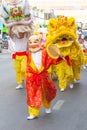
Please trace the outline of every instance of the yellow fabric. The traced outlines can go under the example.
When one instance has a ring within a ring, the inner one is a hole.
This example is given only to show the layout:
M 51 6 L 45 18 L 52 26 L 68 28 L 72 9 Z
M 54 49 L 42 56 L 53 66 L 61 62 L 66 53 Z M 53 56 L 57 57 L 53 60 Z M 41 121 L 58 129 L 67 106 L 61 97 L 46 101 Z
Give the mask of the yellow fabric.
M 62 38 L 65 37 L 69 40 L 73 40 L 73 41 L 77 39 L 76 29 L 76 25 L 74 17 L 69 17 L 69 18 L 65 16 L 60 16 L 57 18 L 51 18 L 48 23 L 48 30 L 49 30 L 46 42 L 46 47 L 49 43 L 50 44 L 56 43 L 56 40 L 61 41 Z
M 80 43 L 74 42 L 74 44 L 72 44 L 72 47 L 70 55 L 70 59 L 74 61 L 75 62 L 75 66 L 76 65 L 82 66 L 84 63 L 84 61 L 85 57 L 82 49 L 80 45 L 78 44 Z
M 74 79 L 79 80 L 80 80 L 80 74 L 83 63 L 84 65 L 85 57 L 83 51 L 80 45 L 78 44 L 80 43 L 74 42 L 74 44 L 72 44 L 72 48 L 70 57 L 72 65 L 73 73 L 73 78 L 72 76 L 70 80 L 69 78 L 69 82 L 72 84 L 74 81 Z
M 81 68 L 77 65 L 75 66 L 72 62 L 73 75 L 74 76 L 70 78 L 68 82 L 71 84 L 73 84 L 74 80 L 74 79 L 79 80 L 80 80 L 80 74 Z
M 28 112 L 30 116 L 38 116 L 40 113 L 40 108 L 34 107 L 32 107 L 28 106 Z
M 66 85 L 66 81 L 70 79 L 72 76 L 73 78 L 73 75 L 72 66 L 68 66 L 66 62 L 64 61 L 62 61 L 62 62 L 58 64 L 53 66 L 53 70 L 56 74 L 58 78 L 59 82 L 59 88 L 61 89 L 63 89 L 61 88 L 66 89 L 67 83 Z
M 14 66 L 16 73 L 17 82 L 18 84 L 22 84 L 22 81 L 25 76 L 26 66 L 27 61 L 27 57 L 25 56 L 16 56 L 16 59 L 14 61 Z
M 64 48 L 59 48 L 59 51 L 64 57 L 68 55 L 69 56 L 71 52 L 71 47 L 62 47 Z
M 58 78 L 59 84 L 59 88 L 61 89 L 63 89 L 61 88 L 66 89 L 67 85 L 66 83 L 68 79 L 70 81 L 69 79 L 72 77 L 73 77 L 73 75 L 72 66 L 66 65 L 68 64 L 64 61 L 62 61 L 62 62 L 56 65 L 53 65 L 52 69 L 51 70 L 52 74 L 55 72 Z M 69 47 L 64 47 L 58 48 L 59 52 L 65 57 L 66 56 L 70 56 L 71 52 L 71 48 L 73 43 L 72 44 L 71 43 Z
M 70 47 L 72 45 L 73 41 L 69 41 L 67 40 L 64 44 L 60 41 L 58 42 L 57 47 L 59 48 L 63 48 L 64 49 L 66 47 Z
M 87 64 L 87 56 L 85 54 L 84 57 L 84 64 Z
M 48 68 L 47 72 L 48 70 L 48 74 L 49 72 L 51 75 L 52 71 L 52 65 Z

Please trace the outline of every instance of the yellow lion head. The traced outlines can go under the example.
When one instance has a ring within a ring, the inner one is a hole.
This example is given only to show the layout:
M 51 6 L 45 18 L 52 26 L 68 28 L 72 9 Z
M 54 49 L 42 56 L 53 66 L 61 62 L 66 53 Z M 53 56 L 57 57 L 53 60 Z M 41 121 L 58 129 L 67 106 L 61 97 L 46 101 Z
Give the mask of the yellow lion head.
M 65 16 L 61 16 L 63 15 L 59 16 L 58 18 L 53 18 L 49 20 L 48 25 L 48 34 L 47 38 L 46 45 L 51 44 L 57 44 L 57 45 L 59 48 L 64 47 L 70 46 L 73 42 L 74 41 L 77 39 L 76 30 L 76 25 L 74 17 L 69 17 L 69 18 Z

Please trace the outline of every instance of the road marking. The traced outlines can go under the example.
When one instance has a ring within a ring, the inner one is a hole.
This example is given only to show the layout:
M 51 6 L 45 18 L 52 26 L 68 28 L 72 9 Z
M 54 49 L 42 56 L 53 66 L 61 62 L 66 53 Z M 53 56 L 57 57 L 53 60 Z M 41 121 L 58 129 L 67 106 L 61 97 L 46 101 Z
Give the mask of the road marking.
M 65 101 L 63 100 L 58 100 L 54 106 L 53 109 L 58 110 L 61 108 Z

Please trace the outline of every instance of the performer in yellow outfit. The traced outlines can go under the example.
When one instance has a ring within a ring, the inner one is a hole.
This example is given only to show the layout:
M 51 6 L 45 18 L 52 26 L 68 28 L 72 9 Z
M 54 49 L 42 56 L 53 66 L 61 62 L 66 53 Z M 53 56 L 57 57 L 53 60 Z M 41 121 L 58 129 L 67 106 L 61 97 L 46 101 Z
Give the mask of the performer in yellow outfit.
M 67 85 L 67 80 L 70 86 L 70 88 L 73 88 L 73 81 L 70 79 L 79 79 L 77 75 L 76 74 L 80 75 L 80 69 L 82 65 L 83 61 L 82 61 L 84 58 L 82 50 L 80 46 L 78 44 L 80 43 L 76 43 L 77 36 L 76 33 L 76 28 L 75 19 L 73 17 L 69 17 L 69 18 L 65 16 L 60 16 L 57 18 L 53 18 L 49 20 L 48 27 L 48 35 L 46 43 L 46 46 L 49 46 L 54 45 L 57 49 L 62 55 L 62 59 L 60 63 L 58 65 L 54 65 L 53 68 L 53 70 L 56 74 L 58 78 L 59 82 L 59 87 L 61 91 L 64 91 L 66 89 Z M 79 63 L 77 63 L 77 68 L 75 65 L 76 65 L 75 63 L 74 65 L 75 60 Z M 76 59 L 75 58 L 73 63 L 73 61 L 73 57 L 77 58 Z M 48 51 L 48 52 L 51 56 L 51 52 Z
M 74 44 L 72 44 L 71 53 L 70 57 L 72 65 L 73 72 L 73 76 L 70 80 L 70 82 L 73 84 L 75 80 L 78 84 L 80 80 L 80 75 L 82 67 L 82 66 L 84 63 L 85 58 L 82 48 L 79 44 L 78 42 L 74 42 Z
M 23 88 L 23 82 L 25 75 L 26 68 L 27 56 L 27 48 L 28 38 L 32 33 L 32 29 L 33 31 L 32 26 L 33 28 L 32 23 L 32 17 L 30 12 L 30 8 L 28 0 L 13 0 L 15 1 L 9 0 L 2 0 L 1 12 L 2 18 L 3 23 L 7 26 L 8 30 L 8 33 L 12 39 L 14 43 L 14 50 L 12 56 L 14 60 L 14 67 L 16 72 L 16 76 L 18 85 L 16 88 L 17 89 Z
M 25 77 L 26 66 L 27 60 L 27 47 L 28 37 L 28 33 L 25 33 L 19 32 L 19 35 L 20 39 L 16 37 L 13 36 L 12 37 L 10 32 L 10 36 L 11 36 L 13 41 L 14 41 L 15 45 L 14 51 L 12 55 L 12 57 L 14 60 L 14 66 L 16 74 L 17 81 L 18 85 L 16 88 L 17 89 L 23 88 L 23 81 Z M 21 29 L 21 26 L 20 27 Z

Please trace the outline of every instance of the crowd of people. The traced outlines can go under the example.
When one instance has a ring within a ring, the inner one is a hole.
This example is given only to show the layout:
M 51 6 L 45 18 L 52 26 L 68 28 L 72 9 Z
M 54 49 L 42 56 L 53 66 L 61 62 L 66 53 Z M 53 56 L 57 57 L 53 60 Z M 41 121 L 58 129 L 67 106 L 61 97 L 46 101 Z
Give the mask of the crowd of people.
M 78 39 L 77 40 L 78 42 L 81 46 L 85 56 L 85 61 L 83 67 L 85 70 L 87 67 L 87 36 L 82 35 L 82 33 L 78 34 Z

